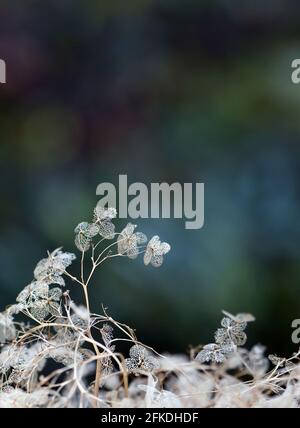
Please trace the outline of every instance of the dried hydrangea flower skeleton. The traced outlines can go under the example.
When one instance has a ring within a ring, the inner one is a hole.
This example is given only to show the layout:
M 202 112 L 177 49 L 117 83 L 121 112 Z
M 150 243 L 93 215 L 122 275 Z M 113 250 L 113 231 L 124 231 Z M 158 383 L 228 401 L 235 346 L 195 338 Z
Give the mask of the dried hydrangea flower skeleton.
M 0 345 L 14 340 L 16 336 L 16 330 L 15 326 L 13 322 L 13 319 L 11 315 L 7 314 L 7 312 L 2 312 L 4 313 L 0 313 Z
M 221 327 L 215 333 L 215 343 L 204 346 L 203 350 L 199 352 L 195 359 L 202 363 L 208 363 L 210 362 L 219 364 L 225 362 L 228 357 L 236 351 L 239 346 L 244 346 L 247 340 L 247 336 L 244 331 L 246 328 L 248 322 L 254 321 L 254 317 L 249 314 L 239 314 L 234 316 L 227 312 L 223 311 L 226 316 L 221 321 Z
M 144 257 L 144 264 L 147 265 L 151 262 L 151 265 L 155 267 L 159 267 L 162 265 L 163 261 L 163 256 L 169 252 L 171 248 L 169 244 L 164 242 L 161 243 L 159 236 L 154 236 L 149 242 L 146 249 Z
M 137 226 L 130 223 L 129 222 L 125 228 L 122 231 L 118 237 L 118 253 L 121 255 L 125 255 L 130 258 L 134 259 L 138 257 L 140 251 L 140 247 L 148 241 L 146 235 L 140 232 L 134 232 Z
M 125 366 L 128 371 L 134 373 L 141 372 L 151 372 L 159 367 L 159 363 L 157 359 L 151 355 L 149 351 L 144 347 L 137 344 L 130 348 L 129 355 L 131 356 L 125 360 Z
M 76 256 L 59 248 L 40 261 L 35 268 L 33 281 L 19 293 L 16 304 L 11 306 L 6 312 L 0 315 L 0 342 L 5 343 L 16 342 L 14 346 L 4 348 L 0 355 L 0 372 L 9 380 L 9 384 L 32 389 L 47 384 L 46 380 L 39 381 L 37 373 L 41 372 L 48 358 L 63 365 L 57 372 L 57 376 L 68 373 L 69 370 L 75 370 L 76 376 L 71 376 L 66 383 L 66 391 L 74 383 L 87 402 L 97 406 L 102 402 L 99 396 L 99 390 L 105 379 L 115 372 L 122 373 L 125 391 L 128 390 L 126 368 L 122 360 L 116 353 L 111 323 L 135 344 L 136 338 L 131 329 L 114 321 L 110 317 L 93 315 L 90 310 L 88 287 L 97 267 L 106 260 L 113 257 L 124 256 L 134 259 L 146 248 L 147 238 L 143 233 L 135 231 L 136 226 L 129 223 L 120 234 L 116 233 L 112 220 L 117 216 L 114 208 L 107 209 L 96 206 L 92 222 L 81 222 L 75 229 L 75 244 L 81 253 L 81 274 L 80 279 L 70 273 L 69 269 Z M 62 292 L 67 279 L 81 285 L 84 293 L 86 309 L 80 309 L 70 298 L 68 292 Z M 97 366 L 93 389 L 89 391 L 82 386 L 79 373 L 91 369 L 95 361 Z M 13 319 L 21 311 L 37 324 L 32 327 L 20 322 L 18 330 Z M 149 372 L 156 367 L 155 358 L 146 355 L 140 367 Z M 91 254 L 92 266 L 89 273 L 85 276 L 84 267 L 85 256 L 89 250 Z M 95 340 L 94 334 L 98 329 L 103 341 Z M 49 378 L 49 383 L 55 383 L 56 371 Z M 67 397 L 70 403 L 74 398 L 74 392 Z M 86 347 L 92 346 L 93 352 Z M 131 350 L 131 358 L 135 352 Z M 108 240 L 113 242 L 105 245 Z M 35 352 L 35 358 L 30 357 Z
M 103 315 L 92 314 L 90 310 L 88 288 L 97 267 L 110 258 L 125 256 L 134 260 L 140 253 L 144 253 L 144 263 L 156 267 L 161 265 L 165 256 L 170 250 L 170 246 L 155 236 L 146 245 L 147 239 L 145 235 L 136 231 L 136 226 L 129 223 L 120 233 L 116 232 L 113 222 L 117 211 L 96 207 L 92 222 L 82 222 L 75 228 L 75 243 L 81 254 L 80 277 L 73 276 L 69 271 L 76 255 L 57 249 L 36 265 L 33 281 L 17 296 L 17 302 L 0 314 L 0 407 L 129 407 L 220 407 L 224 405 L 228 407 L 297 407 L 300 384 L 299 368 L 300 364 L 300 351 L 290 358 L 269 357 L 275 366 L 268 372 L 268 361 L 264 355 L 264 348 L 258 345 L 249 351 L 242 347 L 246 340 L 245 328 L 254 318 L 249 314 L 239 314 L 235 316 L 225 312 L 220 327 L 215 334 L 215 343 L 206 345 L 191 361 L 187 356 L 157 358 L 144 346 L 140 344 L 133 330 L 115 321 L 103 310 Z M 82 287 L 85 299 L 85 307 L 77 306 L 71 299 L 68 291 L 64 287 L 67 280 Z M 129 358 L 125 359 L 118 351 L 118 341 L 130 342 Z M 47 360 L 58 363 L 58 367 L 49 374 L 42 376 Z M 31 318 L 31 324 L 15 319 L 20 311 Z M 84 261 L 89 251 L 92 265 L 87 274 L 84 269 Z M 250 379 L 246 382 L 241 381 L 245 374 Z M 231 374 L 233 368 L 236 378 Z

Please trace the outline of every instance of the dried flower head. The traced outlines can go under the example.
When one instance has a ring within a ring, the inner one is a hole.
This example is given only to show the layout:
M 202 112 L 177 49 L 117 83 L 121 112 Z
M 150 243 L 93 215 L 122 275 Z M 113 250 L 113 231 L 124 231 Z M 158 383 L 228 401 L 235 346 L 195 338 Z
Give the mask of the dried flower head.
M 113 239 L 115 235 L 115 226 L 112 222 L 112 219 L 116 218 L 117 214 L 117 210 L 114 208 L 104 208 L 99 205 L 97 205 L 94 211 L 94 220 L 93 218 L 94 223 L 98 225 L 99 229 L 99 233 L 103 238 L 108 239 Z
M 146 235 L 140 232 L 133 233 L 137 226 L 130 223 L 128 223 L 126 227 L 122 230 L 117 240 L 118 244 L 118 254 L 125 255 L 132 259 L 134 259 L 138 256 L 139 252 L 139 246 L 146 243 L 147 239 Z
M 128 371 L 133 373 L 141 371 L 151 372 L 159 367 L 159 363 L 157 359 L 150 355 L 149 351 L 144 347 L 140 345 L 134 345 L 129 352 L 130 358 L 125 360 L 125 366 Z
M 244 322 L 237 322 L 227 317 L 222 319 L 221 324 L 223 328 L 218 329 L 215 334 L 215 339 L 216 343 L 221 344 L 225 343 L 229 341 L 238 346 L 242 346 L 247 342 L 247 337 L 244 331 L 248 324 Z
M 29 306 L 30 312 L 35 319 L 39 320 L 43 320 L 50 315 L 57 317 L 61 315 L 60 302 L 61 297 L 62 293 L 61 289 L 57 288 L 49 289 L 47 295 L 45 292 L 44 296 L 40 296 L 40 298 L 36 300 L 31 302 Z
M 201 363 L 207 363 L 211 362 L 220 364 L 225 362 L 226 358 L 233 352 L 235 351 L 235 347 L 231 344 L 229 343 L 222 345 L 213 343 L 211 344 L 205 345 L 202 351 L 200 351 L 196 357 L 196 360 L 200 362 Z
M 49 285 L 52 284 L 57 284 L 63 286 L 65 285 L 65 281 L 62 277 L 67 267 L 69 267 L 76 258 L 75 254 L 69 253 L 63 253 L 60 248 L 48 254 L 48 258 L 42 259 L 37 265 L 34 271 L 34 276 L 37 281 L 43 282 Z
M 151 265 L 155 267 L 159 267 L 162 265 L 163 261 L 163 256 L 169 252 L 171 248 L 169 244 L 165 242 L 161 242 L 159 236 L 154 236 L 149 242 L 146 249 L 144 257 L 144 264 L 147 265 L 151 262 Z
M 48 285 L 43 282 L 35 281 L 27 286 L 17 297 L 17 301 L 21 304 L 23 309 L 27 309 L 35 319 L 39 320 L 43 320 L 50 314 L 57 317 L 61 314 L 60 305 L 60 300 L 62 296 L 62 292 L 60 288 L 57 287 L 50 289 Z

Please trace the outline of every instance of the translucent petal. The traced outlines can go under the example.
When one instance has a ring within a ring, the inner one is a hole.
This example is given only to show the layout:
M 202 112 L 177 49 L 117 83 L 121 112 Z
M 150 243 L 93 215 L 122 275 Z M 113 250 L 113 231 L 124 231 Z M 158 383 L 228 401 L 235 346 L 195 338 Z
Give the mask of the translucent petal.
M 163 261 L 163 257 L 162 255 L 154 254 L 151 259 L 151 263 L 153 267 L 160 267 L 162 265 Z
M 50 314 L 56 317 L 61 316 L 61 309 L 59 303 L 55 302 L 50 302 L 47 308 Z
M 212 361 L 213 353 L 211 351 L 205 350 L 203 350 L 199 352 L 196 358 L 196 360 L 200 362 L 201 363 L 207 363 L 211 361 Z
M 135 229 L 136 229 L 137 225 L 130 223 L 128 223 L 121 233 L 124 237 L 129 237 L 133 234 Z
M 12 318 L 5 313 L 0 313 L 0 343 L 4 343 L 7 341 L 12 341 L 16 336 L 16 330 Z
M 82 252 L 84 252 L 88 251 L 91 245 L 91 241 L 83 235 L 81 234 L 79 234 L 75 236 L 75 244 L 78 249 Z
M 240 331 L 241 332 L 236 332 L 233 334 L 232 335 L 232 341 L 233 341 L 235 345 L 240 346 L 244 346 L 247 340 L 247 336 L 244 332 Z
M 152 257 L 153 253 L 152 249 L 148 246 L 146 249 L 144 256 L 144 263 L 146 266 L 149 265 L 150 262 Z
M 76 255 L 72 253 L 65 252 L 59 251 L 56 255 L 53 260 L 53 268 L 54 270 L 59 269 L 63 271 L 72 264 L 72 262 L 76 259 Z
M 159 248 L 159 252 L 163 255 L 167 254 L 170 250 L 171 248 L 169 244 L 165 242 L 161 243 L 161 244 Z
M 99 227 L 97 224 L 84 222 L 82 223 L 81 223 L 76 227 L 75 232 L 77 234 L 83 234 L 86 238 L 91 239 L 96 236 L 99 232 Z
M 52 284 L 56 284 L 61 286 L 65 286 L 65 281 L 63 277 L 58 274 L 54 274 L 49 277 L 48 285 Z
M 62 296 L 62 291 L 61 289 L 56 287 L 57 288 L 50 289 L 49 292 L 49 299 L 53 300 L 58 302 L 58 300 L 59 302 Z
M 31 294 L 34 288 L 34 284 L 36 283 L 32 283 L 28 285 L 19 293 L 19 294 L 16 299 L 17 302 L 22 303 L 26 303 L 27 300 Z
M 136 259 L 138 257 L 139 251 L 137 247 L 132 247 L 127 249 L 126 254 L 128 257 L 128 258 L 132 259 Z
M 74 231 L 76 235 L 77 234 L 82 233 L 84 234 L 87 229 L 88 229 L 89 225 L 89 223 L 85 222 L 80 222 L 82 223 L 78 224 Z
M 43 277 L 48 275 L 49 265 L 49 259 L 42 259 L 37 265 L 34 271 L 34 275 L 35 279 L 39 280 L 43 279 Z
M 229 338 L 228 330 L 224 328 L 219 328 L 215 333 L 215 340 L 217 344 L 221 344 L 227 342 Z
M 111 220 L 117 216 L 117 210 L 114 208 L 104 208 L 99 205 L 97 205 L 94 211 L 94 221 L 97 222 L 101 222 L 102 220 L 109 219 Z
M 151 356 L 148 356 L 144 361 L 142 365 L 142 368 L 147 371 L 152 371 L 158 369 L 160 365 L 157 359 Z
M 158 249 L 160 245 L 160 241 L 159 236 L 156 235 L 152 237 L 148 244 L 148 246 L 154 250 L 154 251 Z
M 100 224 L 99 225 L 99 233 L 103 238 L 108 239 L 113 239 L 115 235 L 115 225 L 108 219 L 106 220 L 102 220 Z
M 244 323 L 253 322 L 255 321 L 255 318 L 252 314 L 248 313 L 240 313 L 236 315 L 236 321 L 240 323 Z
M 136 232 L 138 233 L 135 233 L 137 245 L 142 245 L 146 243 L 147 241 L 147 237 L 144 233 L 140 232 Z
M 34 306 L 31 307 L 30 312 L 34 318 L 41 321 L 45 319 L 49 314 L 48 306 L 46 301 L 38 301 L 36 302 L 35 302 Z
M 235 324 L 235 322 L 231 319 L 227 317 L 226 317 L 222 319 L 221 322 L 222 327 L 226 328 L 227 329 L 233 327 Z
M 219 364 L 223 363 L 226 359 L 225 355 L 220 351 L 222 350 L 216 350 L 213 355 L 213 361 L 214 361 Z
M 125 365 L 126 369 L 130 372 L 133 371 L 138 370 L 139 366 L 138 362 L 135 359 L 131 358 L 127 358 L 129 359 L 125 359 Z
M 149 353 L 146 348 L 140 345 L 136 345 L 132 346 L 129 352 L 130 357 L 134 359 L 145 359 L 148 355 Z

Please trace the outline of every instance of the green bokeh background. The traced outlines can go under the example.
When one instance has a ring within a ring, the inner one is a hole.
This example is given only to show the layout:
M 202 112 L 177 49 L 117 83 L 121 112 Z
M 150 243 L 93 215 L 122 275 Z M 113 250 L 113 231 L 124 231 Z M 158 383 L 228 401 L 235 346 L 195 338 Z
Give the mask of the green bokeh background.
M 103 181 L 118 182 L 118 174 L 128 174 L 129 182 L 205 182 L 205 227 L 198 231 L 187 231 L 180 220 L 138 220 L 139 228 L 149 235 L 158 233 L 173 246 L 162 269 L 145 268 L 141 261 L 113 260 L 98 273 L 91 290 L 93 311 L 100 311 L 101 303 L 108 307 L 111 315 L 135 328 L 140 339 L 162 351 L 181 352 L 189 346 L 211 341 L 223 308 L 231 312 L 253 312 L 258 320 L 250 327 L 249 343 L 263 342 L 270 352 L 287 353 L 297 349 L 291 342 L 291 321 L 300 317 L 299 218 L 300 168 L 300 87 L 291 83 L 291 61 L 300 57 L 300 3 L 292 0 L 250 1 L 133 0 L 109 2 L 92 0 L 28 1 L 1 0 L 0 9 L 0 57 L 7 62 L 7 85 L 0 85 L 0 166 L 1 170 L 0 241 L 0 303 L 2 308 L 13 302 L 17 293 L 30 282 L 35 264 L 48 251 L 62 245 L 66 250 L 73 250 L 73 228 L 82 220 L 89 220 L 96 201 L 96 186 Z M 81 291 L 74 285 L 68 284 L 75 298 L 82 300 Z

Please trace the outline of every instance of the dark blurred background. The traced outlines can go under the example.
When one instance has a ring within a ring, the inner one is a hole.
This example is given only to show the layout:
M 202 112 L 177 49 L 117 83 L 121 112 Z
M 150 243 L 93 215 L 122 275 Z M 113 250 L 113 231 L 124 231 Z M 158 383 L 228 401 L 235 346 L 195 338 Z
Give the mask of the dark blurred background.
M 92 210 L 97 201 L 96 186 L 103 181 L 117 182 L 119 174 L 128 174 L 129 182 L 204 182 L 206 186 L 205 227 L 198 231 L 186 231 L 182 220 L 138 220 L 139 228 L 150 235 L 157 232 L 173 247 L 161 269 L 145 268 L 141 261 L 113 260 L 100 271 L 91 289 L 93 310 L 99 312 L 101 303 L 108 307 L 111 315 L 135 328 L 140 339 L 162 351 L 180 352 L 192 345 L 212 341 L 214 329 L 218 326 L 222 308 L 232 312 L 252 312 L 258 320 L 250 328 L 250 345 L 257 342 L 267 344 L 269 352 L 286 353 L 296 349 L 291 340 L 291 321 L 300 317 L 299 210 L 300 178 L 300 87 L 291 83 L 291 61 L 300 57 L 300 2 L 295 0 L 253 1 L 207 0 L 140 0 L 114 1 L 94 0 L 26 1 L 0 0 L 0 57 L 7 62 L 7 84 L 0 86 L 0 159 L 1 174 L 0 237 L 0 307 L 13 302 L 17 293 L 31 281 L 33 268 L 46 252 L 62 245 L 67 250 L 73 250 L 73 229 L 81 220 L 90 220 Z M 78 300 L 82 298 L 81 291 L 74 285 L 68 285 Z

